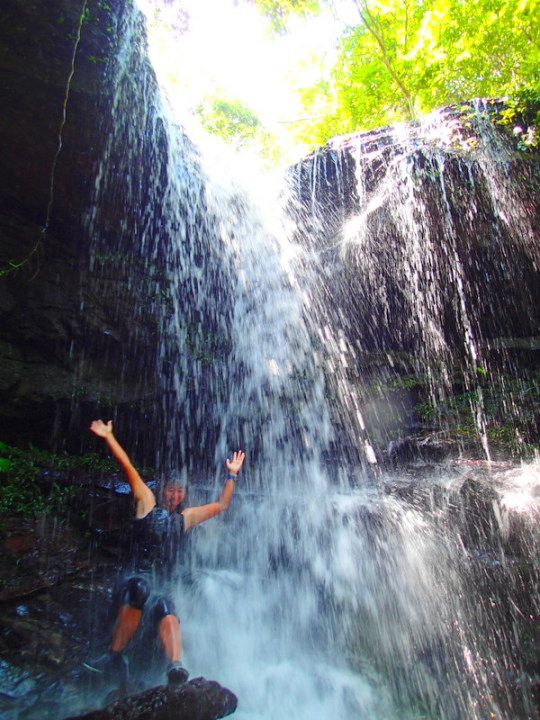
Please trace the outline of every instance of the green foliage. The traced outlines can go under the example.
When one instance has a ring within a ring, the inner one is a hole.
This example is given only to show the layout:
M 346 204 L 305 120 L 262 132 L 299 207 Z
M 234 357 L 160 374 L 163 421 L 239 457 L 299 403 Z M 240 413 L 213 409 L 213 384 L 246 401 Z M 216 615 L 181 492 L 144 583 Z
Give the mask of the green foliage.
M 506 103 L 499 116 L 498 123 L 512 134 L 516 140 L 518 149 L 527 152 L 540 147 L 540 86 L 528 88 L 516 92 Z
M 275 139 L 271 133 L 263 127 L 262 123 L 250 107 L 241 100 L 226 98 L 222 92 L 218 90 L 214 94 L 206 96 L 201 104 L 195 109 L 200 118 L 202 126 L 207 131 L 220 137 L 227 143 L 233 146 L 237 149 L 252 148 L 262 157 L 274 164 L 279 158 L 279 150 Z
M 116 467 L 112 461 L 97 455 L 71 456 L 65 453 L 53 454 L 36 448 L 31 445 L 26 449 L 17 448 L 0 442 L 0 513 L 18 513 L 22 514 L 45 513 L 54 513 L 60 515 L 64 512 L 73 493 L 73 488 L 60 486 L 56 483 L 46 484 L 40 482 L 40 476 L 47 471 L 91 470 L 98 472 L 110 471 Z
M 237 99 L 229 100 L 217 95 L 208 97 L 195 109 L 201 119 L 201 123 L 206 130 L 221 137 L 227 141 L 235 140 L 241 144 L 254 138 L 260 125 L 260 121 L 246 104 Z
M 510 97 L 515 104 L 515 112 L 519 115 L 523 106 L 535 108 L 540 92 L 540 17 L 537 0 L 390 0 L 356 0 L 358 22 L 345 28 L 340 39 L 338 59 L 329 73 L 321 73 L 321 79 L 311 87 L 301 89 L 301 97 L 309 117 L 296 132 L 297 140 L 316 146 L 333 135 L 370 128 L 401 120 L 410 120 L 441 105 L 459 103 L 474 97 Z M 296 2 L 285 3 L 285 16 L 295 11 Z M 539 141 L 536 133 L 526 141 L 530 146 Z M 276 2 L 255 2 L 264 10 Z M 301 12 L 305 12 L 311 3 L 298 2 Z M 538 126 L 538 118 L 527 127 Z M 331 7 L 331 0 L 324 0 Z
M 421 422 L 433 427 L 442 428 L 452 437 L 467 440 L 478 438 L 477 409 L 481 407 L 486 423 L 485 431 L 492 451 L 508 455 L 514 455 L 523 457 L 532 456 L 538 448 L 538 434 L 537 425 L 540 402 L 540 376 L 536 374 L 528 378 L 514 378 L 510 375 L 491 378 L 485 369 L 477 367 L 477 381 L 482 390 L 465 390 L 464 378 L 456 378 L 454 393 L 450 393 L 436 401 L 428 396 L 430 390 L 426 387 L 422 397 L 415 407 L 416 415 Z

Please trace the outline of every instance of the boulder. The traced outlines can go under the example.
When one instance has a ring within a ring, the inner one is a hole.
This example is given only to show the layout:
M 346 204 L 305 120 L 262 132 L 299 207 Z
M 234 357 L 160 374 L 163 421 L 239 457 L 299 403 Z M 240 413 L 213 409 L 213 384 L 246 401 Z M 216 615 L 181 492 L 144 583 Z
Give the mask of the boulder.
M 213 681 L 200 677 L 192 680 L 176 688 L 160 686 L 149 689 L 142 693 L 124 698 L 102 709 L 67 718 L 64 720 L 214 720 L 234 713 L 237 706 L 237 698 L 232 692 Z

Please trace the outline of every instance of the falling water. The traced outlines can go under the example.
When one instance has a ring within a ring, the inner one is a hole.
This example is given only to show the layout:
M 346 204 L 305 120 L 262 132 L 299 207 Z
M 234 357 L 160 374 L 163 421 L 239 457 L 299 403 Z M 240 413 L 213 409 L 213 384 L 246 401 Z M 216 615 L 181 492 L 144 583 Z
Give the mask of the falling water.
M 306 239 L 321 268 L 317 307 L 328 326 L 338 329 L 348 350 L 348 368 L 340 374 L 364 390 L 364 405 L 380 406 L 383 412 L 374 412 L 380 441 L 384 442 L 384 415 L 397 414 L 384 390 L 410 379 L 429 388 L 429 405 L 434 414 L 439 413 L 458 384 L 462 386 L 462 398 L 468 397 L 485 456 L 491 457 L 487 441 L 484 387 L 513 383 L 516 388 L 530 372 L 517 356 L 520 348 L 536 347 L 538 294 L 537 270 L 538 236 L 535 227 L 537 180 L 534 163 L 518 159 L 510 144 L 495 127 L 488 104 L 475 103 L 464 118 L 456 108 L 446 108 L 422 119 L 417 125 L 399 125 L 364 134 L 336 138 L 290 171 L 293 200 L 299 222 L 295 236 L 299 243 Z M 526 392 L 516 392 L 515 405 L 526 405 Z M 366 389 L 366 377 L 375 391 Z M 346 195 L 338 188 L 348 187 Z
M 149 411 L 163 430 L 155 464 L 178 467 L 191 479 L 191 503 L 205 502 L 220 492 L 224 458 L 238 447 L 248 455 L 229 513 L 192 531 L 191 582 L 179 585 L 177 599 L 183 624 L 186 664 L 192 674 L 216 679 L 239 695 L 239 720 L 386 720 L 524 718 L 535 715 L 530 680 L 517 652 L 526 625 L 520 616 L 538 616 L 538 573 L 533 564 L 512 567 L 536 545 L 538 469 L 533 466 L 514 471 L 502 465 L 481 474 L 460 463 L 430 469 L 428 476 L 394 475 L 380 470 L 369 435 L 377 432 L 363 418 L 363 395 L 350 371 L 362 343 L 328 310 L 338 278 L 326 270 L 353 246 L 367 292 L 378 301 L 389 288 L 375 275 L 375 248 L 370 246 L 369 225 L 391 191 L 390 175 L 402 194 L 391 200 L 393 223 L 407 239 L 407 254 L 394 254 L 392 272 L 402 279 L 405 303 L 420 293 L 423 305 L 407 306 L 412 326 L 395 331 L 427 357 L 450 355 L 450 340 L 444 328 L 445 300 L 424 276 L 436 277 L 437 237 L 423 233 L 412 212 L 415 167 L 390 162 L 379 196 L 366 186 L 362 169 L 368 154 L 357 148 L 352 172 L 357 180 L 354 214 L 345 209 L 345 184 L 337 182 L 333 240 L 322 249 L 297 239 L 296 226 L 317 235 L 320 214 L 315 205 L 321 176 L 312 164 L 310 205 L 292 229 L 277 200 L 258 203 L 229 168 L 219 171 L 172 120 L 141 59 L 139 18 L 132 17 L 123 54 L 118 62 L 113 130 L 97 181 L 87 225 L 95 241 L 92 267 L 97 283 L 122 278 L 119 295 L 144 278 L 146 307 L 134 308 L 135 317 L 150 310 L 161 318 L 154 336 L 153 362 L 161 369 L 162 401 Z M 440 183 L 445 260 L 454 293 L 451 300 L 463 354 L 470 372 L 482 361 L 476 320 L 470 312 L 456 236 L 449 233 L 443 167 L 436 158 L 426 168 Z M 138 207 L 136 226 L 118 228 L 120 250 L 117 257 L 111 247 L 109 178 L 121 172 L 125 177 L 124 208 Z M 387 333 L 397 310 L 390 292 L 382 301 Z M 378 332 L 364 305 L 364 343 L 369 344 Z M 441 374 L 432 380 L 434 388 L 449 367 L 441 361 Z M 345 155 L 335 152 L 336 167 L 346 165 Z M 142 156 L 152 158 L 152 167 L 139 168 Z M 349 222 L 350 235 L 340 235 L 343 222 Z

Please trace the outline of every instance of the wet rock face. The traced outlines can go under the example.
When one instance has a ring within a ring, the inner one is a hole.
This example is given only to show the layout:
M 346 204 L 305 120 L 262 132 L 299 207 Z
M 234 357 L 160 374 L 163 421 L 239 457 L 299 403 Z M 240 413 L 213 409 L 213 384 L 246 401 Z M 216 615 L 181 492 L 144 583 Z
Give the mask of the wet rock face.
M 482 455 L 483 449 L 473 443 L 479 422 L 464 410 L 467 400 L 475 403 L 482 393 L 488 439 L 501 455 L 522 452 L 510 438 L 512 423 L 516 423 L 516 436 L 528 443 L 538 442 L 538 399 L 523 386 L 537 387 L 540 287 L 539 279 L 540 155 L 520 152 L 497 122 L 499 107 L 494 100 L 469 104 L 463 117 L 462 108 L 448 107 L 405 127 L 388 127 L 333 139 L 290 169 L 291 213 L 297 223 L 297 240 L 314 256 L 321 269 L 314 293 L 319 327 L 336 329 L 332 342 L 347 359 L 342 372 L 347 383 L 359 389 L 360 405 L 379 458 L 386 456 L 394 463 L 411 452 L 422 458 L 429 447 L 395 444 L 411 434 L 418 438 L 453 429 L 461 449 Z M 509 401 L 518 409 L 511 419 L 504 407 Z M 471 427 L 470 441 L 462 430 Z M 505 432 L 509 442 L 500 442 Z
M 3 581 L 0 590 L 0 683 L 2 690 L 0 701 L 0 715 L 11 720 L 21 717 L 54 718 L 71 693 L 82 693 L 84 689 L 73 671 L 88 654 L 95 627 L 109 628 L 110 579 L 114 574 L 112 561 L 96 552 L 90 537 L 80 528 L 50 516 L 35 518 L 3 515 L 0 526 L 0 570 Z
M 114 9 L 105 3 L 94 0 L 84 4 L 64 0 L 24 2 L 20 0 L 5 0 L 0 11 L 2 27 L 0 38 L 0 70 L 2 74 L 3 103 L 0 112 L 0 126 L 4 143 L 4 162 L 1 169 L 2 269 L 8 261 L 23 262 L 38 243 L 33 263 L 33 273 L 39 260 L 38 250 L 51 257 L 50 244 L 59 244 L 63 261 L 68 247 L 74 259 L 81 249 L 81 219 L 87 208 L 88 196 L 107 129 L 111 89 L 107 84 L 118 39 L 119 21 L 125 2 L 114 3 Z M 49 223 L 53 240 L 42 236 L 41 230 Z
M 169 245 L 165 226 L 168 140 L 162 121 L 152 113 L 150 98 L 155 81 L 145 53 L 145 36 L 128 25 L 129 0 L 74 2 L 70 0 L 5 0 L 0 9 L 0 71 L 4 93 L 0 114 L 4 162 L 0 167 L 0 437 L 9 444 L 33 443 L 76 452 L 86 450 L 84 430 L 94 416 L 122 416 L 122 439 L 127 447 L 137 447 L 139 462 L 153 464 L 168 434 L 178 436 L 162 409 L 178 406 L 173 370 L 184 348 L 159 353 L 160 340 L 167 334 L 165 315 L 172 315 L 171 288 L 165 285 Z M 355 355 L 349 366 L 350 381 L 359 387 L 369 385 L 393 384 L 396 375 L 427 374 L 454 353 L 471 369 L 501 368 L 505 381 L 509 367 L 535 368 L 539 334 L 538 227 L 540 192 L 538 158 L 509 155 L 493 164 L 469 152 L 473 138 L 457 134 L 445 152 L 411 131 L 411 145 L 400 147 L 389 128 L 353 136 L 321 149 L 293 169 L 299 241 L 324 258 L 315 306 L 321 324 L 339 328 Z M 195 301 L 197 293 L 214 300 L 222 266 L 214 248 L 213 220 L 198 188 L 186 214 L 197 208 L 194 225 L 204 229 L 204 244 L 186 232 L 185 242 L 197 263 L 207 263 L 202 280 L 187 275 L 175 293 L 183 307 L 179 313 L 186 325 L 203 328 L 208 338 L 216 334 L 210 312 L 203 318 Z M 380 426 L 389 418 L 378 445 L 415 431 L 410 410 L 425 399 L 424 389 L 403 388 L 391 396 L 362 403 L 371 426 Z M 130 115 L 120 130 L 115 124 L 120 48 L 126 39 L 138 61 L 128 74 L 139 79 L 132 96 L 121 98 Z M 191 406 L 205 419 L 195 430 L 202 459 L 216 438 L 200 442 L 214 400 L 210 388 L 220 381 L 209 372 L 198 389 L 189 388 Z M 493 171 L 508 182 L 499 208 L 493 200 L 498 187 Z M 482 360 L 473 364 L 469 338 L 481 345 Z M 538 434 L 538 415 L 531 412 L 529 436 Z M 97 198 L 96 179 L 108 181 Z M 99 163 L 107 156 L 106 173 Z
M 177 411 L 172 365 L 179 359 L 161 351 L 160 342 L 169 332 L 166 318 L 172 315 L 171 293 L 180 298 L 180 314 L 186 325 L 203 327 L 210 336 L 213 320 L 192 309 L 199 284 L 188 275 L 177 291 L 168 282 L 166 274 L 171 272 L 171 243 L 183 236 L 178 226 L 185 212 L 195 228 L 206 228 L 195 239 L 188 228 L 184 239 L 197 264 L 217 253 L 196 159 L 184 164 L 185 156 L 197 156 L 186 136 L 175 158 L 176 171 L 186 173 L 196 186 L 187 201 L 188 207 L 167 195 L 170 167 L 170 144 L 163 119 L 159 117 L 156 79 L 147 57 L 144 19 L 129 0 L 114 3 L 94 0 L 84 3 L 7 0 L 0 10 L 0 72 L 7 85 L 7 97 L 0 110 L 0 125 L 7 150 L 0 174 L 0 435 L 6 443 L 22 445 L 27 441 L 75 453 L 87 450 L 88 422 L 96 417 L 122 416 L 122 439 L 128 447 L 138 447 L 138 462 L 152 465 L 171 428 L 163 410 L 164 399 Z M 215 300 L 215 281 L 221 274 L 221 263 L 215 257 L 201 282 L 201 295 Z M 170 202 L 178 208 L 175 222 L 165 222 Z
M 3 139 L 3 161 L 0 168 L 0 427 L 2 439 L 19 443 L 28 440 L 42 444 L 54 437 L 69 437 L 69 417 L 80 410 L 85 420 L 97 405 L 127 407 L 153 395 L 156 321 L 147 302 L 143 313 L 135 310 L 147 286 L 141 268 L 132 288 L 127 288 L 117 267 L 97 286 L 90 257 L 91 238 L 86 220 L 106 139 L 111 131 L 111 110 L 117 50 L 124 36 L 125 1 L 106 3 L 98 0 L 76 3 L 69 0 L 6 0 L 0 9 L 0 69 L 3 99 L 0 111 L 0 129 Z M 129 227 L 131 208 L 121 205 L 123 178 L 118 176 L 118 191 L 107 209 L 110 228 Z M 116 254 L 126 252 L 120 232 L 108 242 L 116 242 Z
M 445 108 L 430 122 L 429 117 L 397 131 L 390 127 L 333 139 L 289 170 L 294 201 L 290 208 L 298 223 L 298 239 L 316 252 L 329 279 L 321 303 L 330 318 L 336 319 L 363 352 L 406 352 L 423 354 L 457 350 L 458 355 L 467 351 L 464 327 L 468 322 L 477 344 L 505 338 L 535 337 L 540 329 L 538 267 L 540 200 L 540 156 L 517 152 L 497 123 L 497 104 L 486 102 L 485 108 L 469 106 L 464 117 L 457 108 Z

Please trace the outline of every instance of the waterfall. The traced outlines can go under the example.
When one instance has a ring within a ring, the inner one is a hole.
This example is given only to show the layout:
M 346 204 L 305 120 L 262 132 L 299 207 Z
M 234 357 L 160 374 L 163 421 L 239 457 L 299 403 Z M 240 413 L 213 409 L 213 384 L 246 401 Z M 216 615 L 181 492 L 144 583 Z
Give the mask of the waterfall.
M 539 467 L 475 466 L 455 462 L 400 472 L 381 469 L 371 438 L 378 428 L 364 419 L 365 391 L 357 375 L 364 351 L 395 353 L 397 340 L 415 356 L 419 370 L 429 373 L 434 395 L 450 383 L 450 357 L 459 349 L 472 388 L 483 356 L 479 307 L 473 307 L 449 193 L 457 193 L 456 176 L 478 182 L 462 156 L 453 159 L 449 185 L 443 156 L 435 153 L 422 160 L 403 149 L 420 136 L 398 137 L 399 127 L 371 140 L 368 148 L 343 139 L 307 165 L 308 203 L 302 173 L 292 176 L 299 193 L 267 193 L 262 204 L 247 187 L 255 182 L 234 177 L 233 162 L 217 171 L 201 148 L 178 126 L 151 80 L 140 38 L 140 16 L 127 18 L 126 43 L 118 61 L 112 129 L 87 220 L 94 244 L 91 268 L 97 284 L 118 282 L 119 307 L 125 307 L 125 292 L 140 299 L 131 311 L 142 327 L 149 327 L 149 356 L 136 365 L 146 378 L 157 367 L 161 389 L 159 403 L 147 409 L 148 423 L 160 427 L 155 465 L 180 468 L 191 484 L 190 501 L 195 504 L 215 498 L 223 482 L 223 461 L 234 449 L 245 449 L 248 458 L 228 513 L 192 531 L 190 582 L 180 581 L 177 600 L 189 673 L 216 679 L 239 695 L 238 720 L 421 720 L 474 720 L 536 717 L 531 676 L 519 651 L 538 614 L 538 571 L 530 560 L 537 546 Z M 422 222 L 418 222 L 418 185 L 433 179 L 437 190 L 436 232 L 421 224 L 433 208 L 424 202 Z M 112 180 L 124 177 L 125 196 L 111 198 Z M 335 201 L 327 213 L 318 193 L 326 185 Z M 406 253 L 393 241 L 392 232 L 406 239 Z M 355 311 L 347 314 L 347 293 Z M 123 212 L 132 222 L 116 222 Z M 486 423 L 479 408 L 480 431 Z
M 538 234 L 535 228 L 536 200 L 535 163 L 517 157 L 508 139 L 495 127 L 496 110 L 479 102 L 463 108 L 443 108 L 413 125 L 398 125 L 371 132 L 336 138 L 291 170 L 292 204 L 299 219 L 296 240 L 308 238 L 311 249 L 323 269 L 318 292 L 319 314 L 329 326 L 338 327 L 349 352 L 347 375 L 364 388 L 364 407 L 372 405 L 379 446 L 389 439 L 384 421 L 400 415 L 402 398 L 392 390 L 408 385 L 428 390 L 423 396 L 427 419 L 444 431 L 454 428 L 461 409 L 447 401 L 460 385 L 460 402 L 471 405 L 470 431 L 479 435 L 485 456 L 490 458 L 488 423 L 514 425 L 516 447 L 522 441 L 523 429 L 513 423 L 527 405 L 527 385 L 535 382 L 535 360 L 525 352 L 537 346 L 538 318 Z

